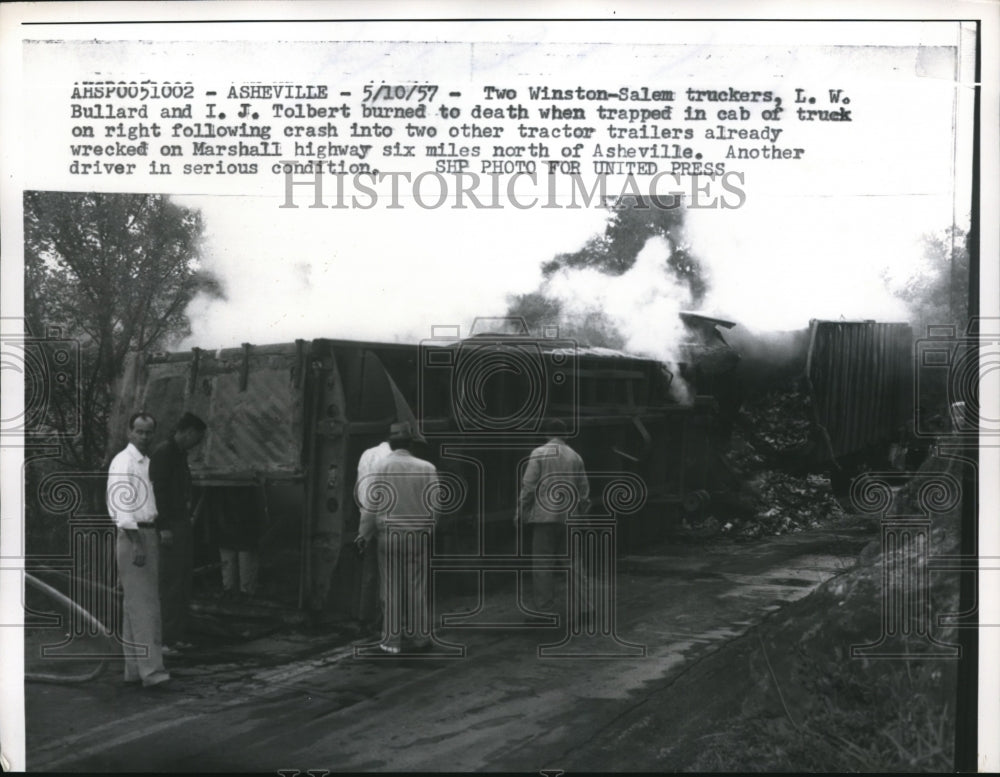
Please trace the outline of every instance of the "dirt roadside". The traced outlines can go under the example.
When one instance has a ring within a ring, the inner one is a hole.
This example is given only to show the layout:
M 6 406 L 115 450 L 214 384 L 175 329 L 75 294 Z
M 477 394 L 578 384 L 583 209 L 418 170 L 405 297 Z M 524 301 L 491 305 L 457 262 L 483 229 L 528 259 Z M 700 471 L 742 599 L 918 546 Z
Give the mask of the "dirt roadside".
M 496 771 L 554 768 L 588 771 L 665 768 L 667 754 L 676 768 L 689 768 L 699 735 L 720 730 L 732 700 L 727 693 L 749 677 L 736 657 L 713 671 L 712 657 L 736 651 L 750 628 L 805 596 L 823 581 L 843 574 L 873 533 L 854 531 L 816 531 L 749 542 L 677 543 L 656 554 L 621 559 L 617 632 L 622 641 L 646 646 L 646 656 L 627 660 L 539 660 L 537 645 L 558 642 L 563 629 L 442 629 L 442 638 L 467 643 L 467 657 L 416 667 L 353 660 L 343 634 L 284 634 L 192 652 L 171 667 L 178 685 L 169 697 L 151 698 L 137 690 L 123 688 L 115 669 L 97 681 L 76 687 L 27 685 L 29 768 L 42 769 L 117 771 L 137 766 L 167 771 L 302 768 Z M 680 732 L 694 749 L 684 749 L 675 720 L 648 730 L 627 725 L 652 712 L 657 715 L 688 709 L 690 720 Z M 513 599 L 499 588 L 487 614 L 503 620 Z M 385 721 L 400 727 L 386 740 Z
M 952 556 L 958 552 L 958 505 L 933 515 L 926 540 L 908 545 L 884 536 L 870 541 L 851 568 L 823 582 L 807 596 L 784 606 L 742 634 L 692 663 L 567 760 L 567 771 L 953 771 L 956 709 L 962 698 L 957 687 L 957 629 L 940 623 L 939 617 L 959 612 L 957 572 L 934 570 L 928 558 Z M 911 482 L 896 491 L 889 514 L 919 516 L 920 484 L 935 475 L 954 473 L 954 463 L 931 458 Z M 905 581 L 904 588 L 886 589 L 885 578 Z

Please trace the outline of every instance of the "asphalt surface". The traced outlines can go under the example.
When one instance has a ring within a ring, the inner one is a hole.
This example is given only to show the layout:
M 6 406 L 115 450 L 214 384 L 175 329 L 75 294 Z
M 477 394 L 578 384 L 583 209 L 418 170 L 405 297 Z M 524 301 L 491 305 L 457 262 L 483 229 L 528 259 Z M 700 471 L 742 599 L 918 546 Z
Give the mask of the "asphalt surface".
M 713 686 L 734 681 L 722 671 L 701 677 L 696 670 L 703 658 L 727 646 L 785 603 L 801 598 L 821 582 L 846 570 L 873 535 L 855 530 L 807 532 L 750 543 L 673 543 L 654 554 L 619 559 L 615 640 L 570 642 L 607 657 L 546 656 L 542 646 L 563 643 L 568 635 L 564 617 L 556 626 L 527 626 L 515 605 L 514 573 L 488 581 L 490 594 L 468 628 L 447 627 L 435 630 L 441 645 L 464 645 L 464 655 L 384 660 L 359 657 L 345 629 L 317 635 L 284 629 L 263 638 L 200 645 L 167 663 L 174 677 L 170 690 L 157 692 L 124 685 L 117 665 L 96 680 L 76 685 L 26 684 L 27 764 L 29 770 L 91 771 L 468 771 L 598 771 L 661 769 L 663 752 L 676 747 L 677 732 L 642 725 L 641 709 L 698 710 L 698 733 L 707 733 L 712 724 Z M 438 601 L 437 614 L 476 611 L 476 596 Z

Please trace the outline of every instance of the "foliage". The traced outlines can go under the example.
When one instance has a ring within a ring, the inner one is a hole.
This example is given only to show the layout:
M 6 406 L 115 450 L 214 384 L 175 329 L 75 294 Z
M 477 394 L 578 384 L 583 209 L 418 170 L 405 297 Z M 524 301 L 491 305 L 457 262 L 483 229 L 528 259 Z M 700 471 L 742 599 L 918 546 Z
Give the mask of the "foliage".
M 508 308 L 507 315 L 513 317 L 520 317 L 524 319 L 530 331 L 537 331 L 545 324 L 560 321 L 563 307 L 559 300 L 548 296 L 539 290 L 521 295 L 509 295 L 508 300 Z
M 561 254 L 542 266 L 543 276 L 547 278 L 563 269 L 593 268 L 613 276 L 622 275 L 634 265 L 637 257 L 649 238 L 656 236 L 666 238 L 672 249 L 666 263 L 668 272 L 688 288 L 693 305 L 698 306 L 703 301 L 707 288 L 704 269 L 683 240 L 684 209 L 678 208 L 672 209 L 654 208 L 638 198 L 624 198 L 608 208 L 609 214 L 604 233 L 592 238 L 578 252 Z
M 582 313 L 569 313 L 560 300 L 548 293 L 548 282 L 556 273 L 585 269 L 593 269 L 610 276 L 622 276 L 634 266 L 638 255 L 651 237 L 660 237 L 666 240 L 671 249 L 663 270 L 685 288 L 693 306 L 700 305 L 707 291 L 705 271 L 685 241 L 683 232 L 684 210 L 680 208 L 670 209 L 654 208 L 640 198 L 626 197 L 607 205 L 608 215 L 603 234 L 595 235 L 579 251 L 559 254 L 541 266 L 543 281 L 537 290 L 525 294 L 509 296 L 507 315 L 523 317 L 531 331 L 537 331 L 545 324 L 558 324 L 561 336 L 574 338 L 582 345 L 623 348 L 626 339 L 604 312 L 593 308 Z
M 559 337 L 573 340 L 581 346 L 597 346 L 616 349 L 624 349 L 625 339 L 608 316 L 600 310 L 591 310 L 581 313 L 569 313 L 564 311 L 562 303 L 557 299 L 548 296 L 540 291 L 519 295 L 509 295 L 507 316 L 523 318 L 529 330 L 538 333 L 545 324 L 559 324 Z
M 924 260 L 919 270 L 907 278 L 893 292 L 910 307 L 918 332 L 925 332 L 927 325 L 956 324 L 962 332 L 968 319 L 969 269 L 968 233 L 956 227 L 951 227 L 940 233 L 930 233 L 923 236 Z
M 785 714 L 743 716 L 713 738 L 713 747 L 702 752 L 691 767 L 699 771 L 775 771 L 794 772 L 919 771 L 950 772 L 953 763 L 954 713 L 947 696 L 954 681 L 946 662 L 920 661 L 889 662 L 882 673 L 872 674 L 858 661 L 828 662 L 821 666 L 800 655 L 795 664 L 808 703 L 781 711 Z M 777 695 L 772 676 L 771 692 Z
M 24 197 L 25 306 L 26 326 L 31 337 L 44 337 L 56 326 L 62 338 L 74 341 L 80 353 L 80 366 L 69 391 L 51 394 L 42 424 L 55 431 L 64 432 L 71 416 L 80 418 L 79 434 L 63 446 L 63 461 L 83 470 L 102 467 L 107 457 L 107 421 L 116 381 L 122 376 L 128 353 L 165 346 L 190 332 L 184 309 L 199 289 L 219 295 L 217 283 L 198 268 L 198 258 L 203 227 L 200 212 L 180 207 L 161 195 L 43 192 L 27 192 Z

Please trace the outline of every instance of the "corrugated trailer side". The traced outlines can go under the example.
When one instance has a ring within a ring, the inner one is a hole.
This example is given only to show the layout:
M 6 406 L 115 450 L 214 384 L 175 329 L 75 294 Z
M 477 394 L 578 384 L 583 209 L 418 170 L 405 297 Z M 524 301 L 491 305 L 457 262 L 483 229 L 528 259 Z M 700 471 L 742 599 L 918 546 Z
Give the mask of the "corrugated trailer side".
M 810 326 L 806 373 L 816 426 L 827 457 L 834 461 L 899 439 L 901 431 L 912 418 L 913 375 L 912 332 L 909 324 L 868 321 L 828 321 L 812 320 Z
M 211 351 L 196 348 L 187 352 L 145 354 L 134 359 L 126 372 L 112 422 L 112 434 L 124 436 L 128 415 L 142 408 L 158 419 L 157 441 L 166 439 L 183 412 L 194 412 L 209 424 L 203 443 L 188 454 L 196 492 L 196 563 L 217 577 L 216 518 L 223 495 L 237 489 L 251 492 L 248 502 L 254 506 L 254 518 L 260 524 L 261 592 L 267 599 L 286 606 L 301 606 L 309 588 L 302 571 L 308 522 L 304 520 L 308 479 L 305 465 L 312 368 L 311 345 L 303 340 L 291 343 L 233 348 Z

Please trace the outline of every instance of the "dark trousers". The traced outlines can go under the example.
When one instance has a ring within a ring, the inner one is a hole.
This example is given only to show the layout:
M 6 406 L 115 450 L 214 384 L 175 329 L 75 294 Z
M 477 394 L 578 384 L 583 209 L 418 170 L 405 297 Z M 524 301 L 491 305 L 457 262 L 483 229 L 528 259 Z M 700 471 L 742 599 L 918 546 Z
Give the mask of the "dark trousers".
M 544 567 L 552 563 L 543 561 L 541 557 L 550 556 L 560 556 L 566 554 L 566 525 L 561 523 L 532 523 L 531 528 L 531 554 L 535 559 L 532 576 L 533 580 L 533 603 L 536 608 L 543 611 L 554 606 L 556 572 Z
M 169 645 L 185 639 L 189 609 L 192 594 L 193 574 L 193 531 L 190 522 L 183 522 L 162 527 L 171 531 L 173 535 L 171 544 L 160 544 L 160 595 L 163 643 Z

